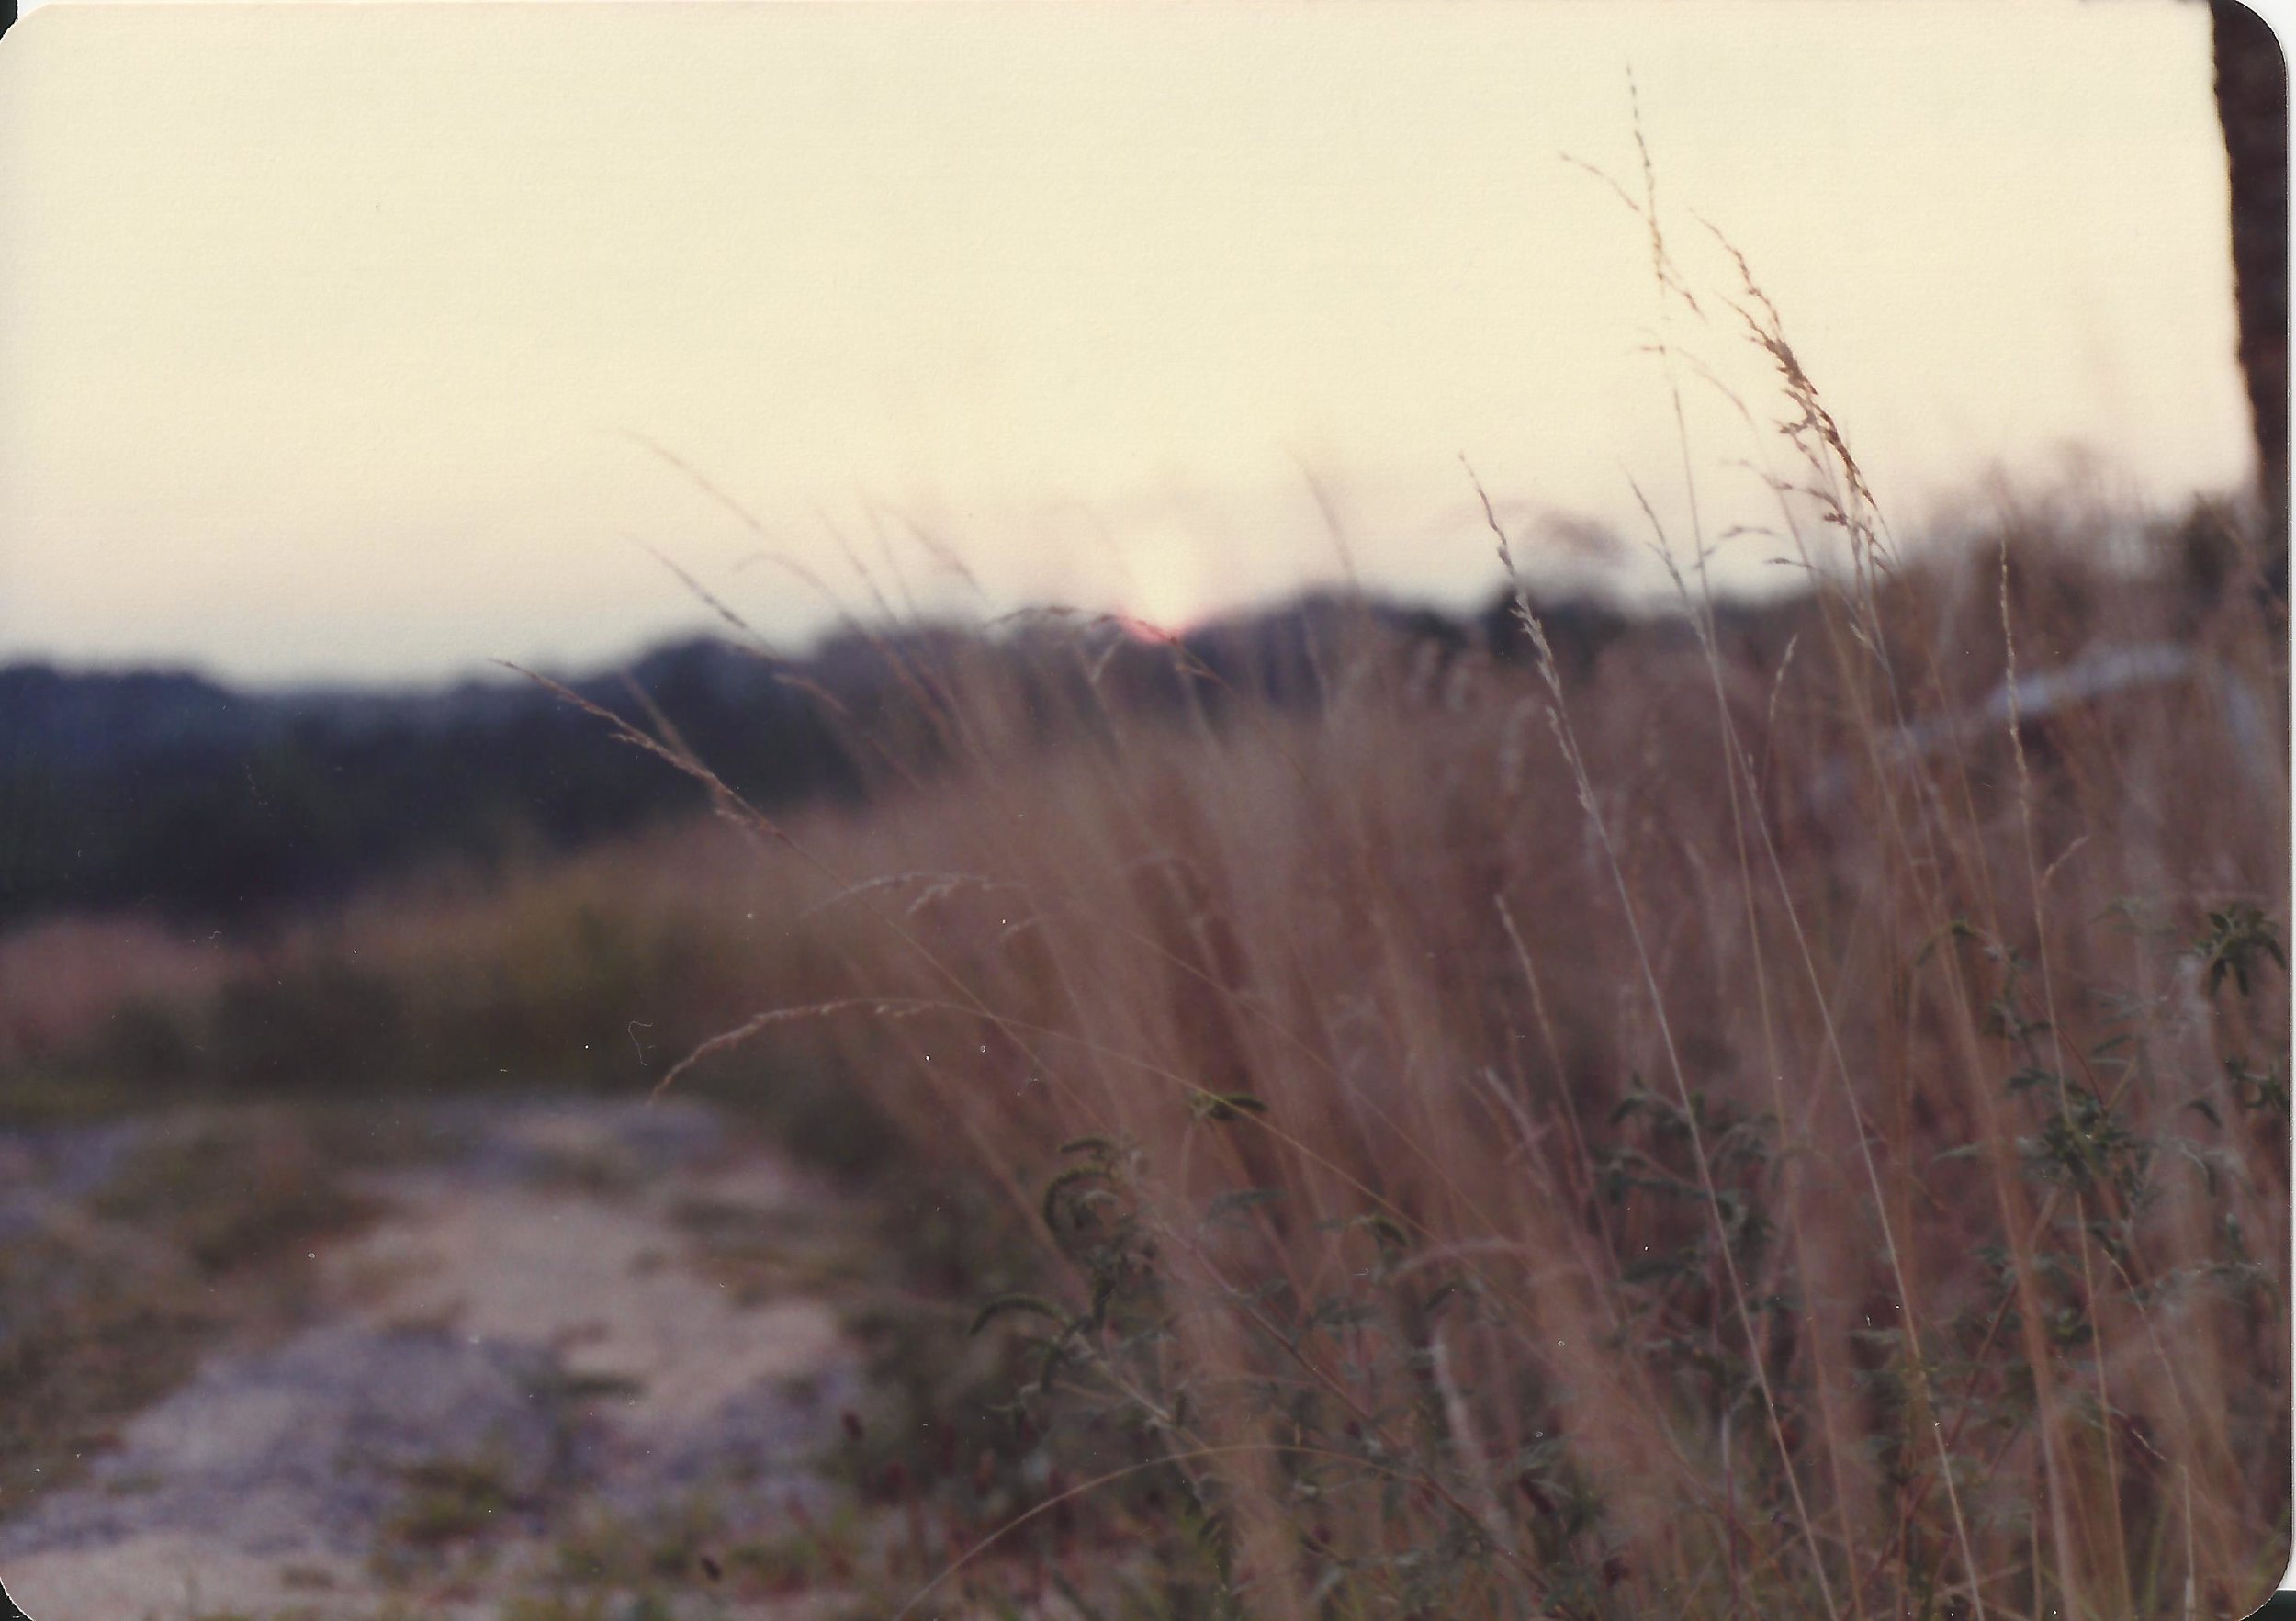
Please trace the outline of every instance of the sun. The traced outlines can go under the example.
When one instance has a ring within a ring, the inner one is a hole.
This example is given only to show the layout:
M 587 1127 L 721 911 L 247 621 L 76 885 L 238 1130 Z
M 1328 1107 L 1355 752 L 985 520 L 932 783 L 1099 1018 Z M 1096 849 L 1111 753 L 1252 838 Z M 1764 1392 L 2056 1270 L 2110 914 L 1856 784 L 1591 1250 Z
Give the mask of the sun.
M 1116 617 L 1130 633 L 1144 640 L 1172 640 L 1201 624 L 1208 609 L 1204 559 L 1194 539 L 1166 531 L 1152 534 L 1125 548 L 1123 576 Z

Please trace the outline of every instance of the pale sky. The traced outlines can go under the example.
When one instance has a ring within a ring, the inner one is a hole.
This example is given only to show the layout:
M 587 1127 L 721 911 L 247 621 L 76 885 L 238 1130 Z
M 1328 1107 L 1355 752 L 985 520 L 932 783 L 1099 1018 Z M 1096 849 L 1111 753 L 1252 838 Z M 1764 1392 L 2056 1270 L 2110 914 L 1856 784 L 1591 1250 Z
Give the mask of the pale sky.
M 2166 504 L 2245 476 L 2248 432 L 2234 354 L 2223 149 L 2212 112 L 2206 7 L 2167 0 L 1818 4 L 876 5 L 105 6 L 59 0 L 0 41 L 0 657 L 189 663 L 234 679 L 433 679 L 497 657 L 588 663 L 706 620 L 655 549 L 782 638 L 819 627 L 823 599 L 757 554 L 786 553 L 859 606 L 851 553 L 930 606 L 974 604 L 913 530 L 963 558 L 993 612 L 1032 601 L 1121 610 L 1176 625 L 1340 574 L 1320 485 L 1368 583 L 1438 602 L 1478 601 L 1499 578 L 1459 457 L 1524 521 L 1548 511 L 1641 533 L 1631 479 L 1687 535 L 1646 238 L 1615 197 L 1563 153 L 1640 185 L 1626 84 L 1631 68 L 1671 228 L 1702 294 L 1731 290 L 1699 215 L 1743 247 L 1901 529 L 1995 467 L 2042 481 L 2073 444 L 2093 452 L 2129 501 Z M 1745 431 L 1697 394 L 1693 421 L 1707 530 L 1755 516 Z M 1667 328 L 1742 387 L 1760 377 L 1727 329 Z M 755 514 L 762 541 L 702 480 Z

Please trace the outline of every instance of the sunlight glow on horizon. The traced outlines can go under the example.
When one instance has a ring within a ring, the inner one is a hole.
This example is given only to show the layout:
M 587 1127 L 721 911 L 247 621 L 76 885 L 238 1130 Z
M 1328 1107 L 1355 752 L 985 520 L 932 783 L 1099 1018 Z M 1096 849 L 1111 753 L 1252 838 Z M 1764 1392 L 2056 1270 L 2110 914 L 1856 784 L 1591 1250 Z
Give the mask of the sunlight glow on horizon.
M 1527 533 L 1543 515 L 1642 541 L 1638 481 L 1678 535 L 1689 528 L 1662 377 L 1644 350 L 1661 321 L 1638 222 L 1569 155 L 1639 183 L 1626 85 L 1630 64 L 1673 246 L 1706 296 L 1730 288 L 1705 218 L 1742 246 L 1903 530 L 1994 467 L 2042 479 L 2080 444 L 2141 503 L 2234 486 L 2247 466 L 2204 7 L 2177 4 L 1573 6 L 117 6 L 63 0 L 0 47 L 0 659 L 186 660 L 237 678 L 426 679 L 506 659 L 591 661 L 707 620 L 652 547 L 780 638 L 805 639 L 832 611 L 800 572 L 865 605 L 864 568 L 895 602 L 986 614 L 1051 601 L 1176 625 L 1339 578 L 1437 602 L 1480 599 L 1499 580 L 1462 456 Z M 1716 531 L 1766 504 L 1729 463 L 1756 448 L 1732 406 L 1694 385 L 1702 517 Z M 1710 323 L 1667 316 L 1667 332 L 1755 400 L 1761 367 L 1710 299 Z

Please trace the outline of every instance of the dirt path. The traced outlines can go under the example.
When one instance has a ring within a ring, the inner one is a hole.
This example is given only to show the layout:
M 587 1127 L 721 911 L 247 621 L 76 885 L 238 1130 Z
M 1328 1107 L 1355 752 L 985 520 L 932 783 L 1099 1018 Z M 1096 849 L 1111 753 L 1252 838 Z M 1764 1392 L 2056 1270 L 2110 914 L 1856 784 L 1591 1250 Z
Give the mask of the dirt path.
M 207 1621 L 253 1617 L 794 1615 L 806 1610 L 726 1574 L 726 1548 L 767 1548 L 836 1508 L 836 1494 L 815 1468 L 859 1390 L 858 1357 L 817 1282 L 834 1264 L 838 1220 L 833 1200 L 758 1144 L 735 1146 L 723 1120 L 699 1106 L 462 1106 L 433 1125 L 443 1151 L 356 1180 L 386 1212 L 357 1235 L 306 1250 L 317 1309 L 283 1338 L 212 1352 L 190 1380 L 131 1419 L 75 1484 L 48 1493 L 0 1527 L 0 1582 L 36 1621 Z M 642 1589 L 651 1608 L 602 1608 L 607 1596 Z

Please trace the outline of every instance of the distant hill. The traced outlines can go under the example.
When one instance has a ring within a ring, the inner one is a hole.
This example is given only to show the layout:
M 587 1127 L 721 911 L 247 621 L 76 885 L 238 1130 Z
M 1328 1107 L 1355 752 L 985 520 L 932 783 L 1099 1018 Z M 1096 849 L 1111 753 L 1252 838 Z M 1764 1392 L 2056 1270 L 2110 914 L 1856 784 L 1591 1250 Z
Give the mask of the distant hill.
M 602 724 L 534 684 L 510 678 L 424 692 L 244 692 L 183 672 L 67 673 L 39 664 L 0 669 L 0 923 L 67 907 L 139 906 L 205 919 L 338 892 L 370 876 L 444 855 L 494 861 L 520 848 L 575 845 L 692 805 L 697 791 L 672 772 L 606 740 Z M 776 681 L 767 664 L 719 643 L 699 641 L 660 649 L 634 665 L 629 674 L 710 758 L 777 800 L 850 788 L 850 772 L 809 703 Z M 616 674 L 570 682 L 591 700 L 635 716 L 639 709 Z
M 0 668 L 0 926 L 48 912 L 88 907 L 148 906 L 185 919 L 231 921 L 271 906 L 332 895 L 373 877 L 445 857 L 491 863 L 521 850 L 568 848 L 699 807 L 702 790 L 658 761 L 611 742 L 603 722 L 516 676 L 412 692 L 340 690 L 250 693 L 183 671 L 68 672 L 38 663 Z M 1041 681 L 1080 663 L 1036 658 L 1047 630 L 996 638 L 928 625 L 877 641 L 849 633 L 796 659 L 780 659 L 709 637 L 661 647 L 626 667 L 568 680 L 580 696 L 651 729 L 633 685 L 731 785 L 764 807 L 861 794 L 866 774 L 848 747 L 851 725 L 875 726 L 918 703 L 893 664 L 931 668 L 964 651 Z M 1194 631 L 1174 650 L 1099 626 L 1103 699 L 1149 708 L 1177 704 L 1191 663 L 1212 675 L 1198 697 L 1216 706 L 1244 692 L 1287 704 L 1313 705 L 1321 693 L 1318 653 L 1346 622 L 1370 621 L 1402 637 L 1519 655 L 1520 638 L 1500 603 L 1476 618 L 1320 597 Z M 1551 620 L 1568 662 L 1583 662 L 1625 625 L 1605 609 L 1563 604 Z

